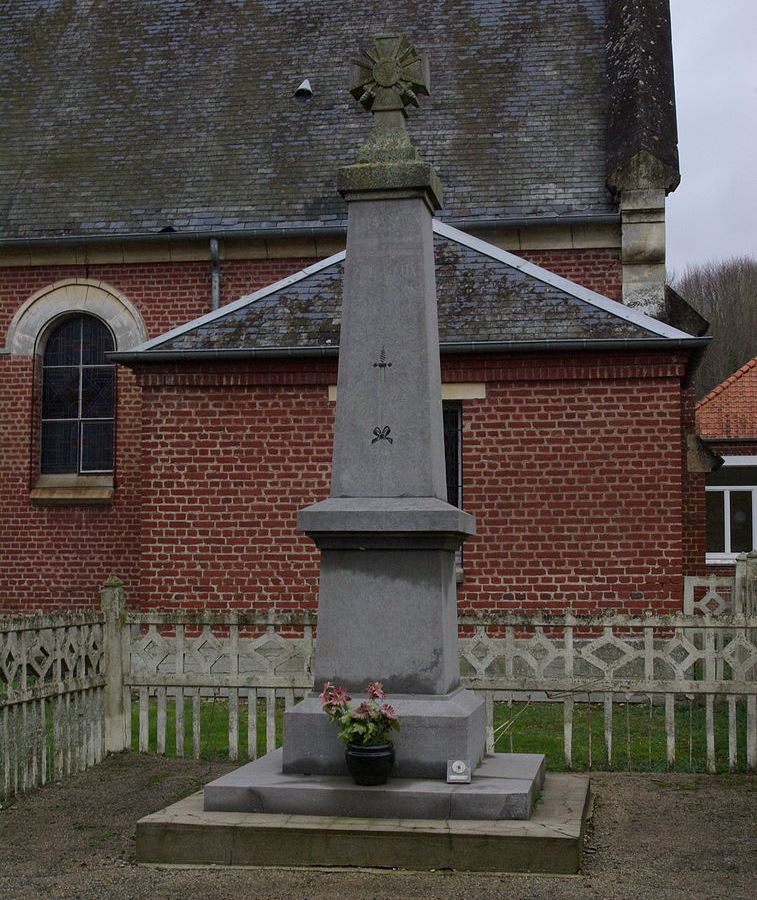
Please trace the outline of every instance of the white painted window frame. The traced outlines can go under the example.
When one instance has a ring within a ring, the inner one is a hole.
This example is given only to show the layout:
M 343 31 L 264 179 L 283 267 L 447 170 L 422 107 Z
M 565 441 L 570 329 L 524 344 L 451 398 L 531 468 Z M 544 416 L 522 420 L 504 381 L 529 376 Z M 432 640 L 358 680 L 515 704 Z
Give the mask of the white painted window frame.
M 719 492 L 724 494 L 724 552 L 706 554 L 706 563 L 714 565 L 733 565 L 739 554 L 730 550 L 731 537 L 730 518 L 730 492 L 751 492 L 752 496 L 752 549 L 757 549 L 757 485 L 714 485 L 705 487 L 705 492 Z M 739 459 L 745 459 L 749 457 L 735 457 Z M 750 465 L 750 463 L 739 463 L 743 465 Z

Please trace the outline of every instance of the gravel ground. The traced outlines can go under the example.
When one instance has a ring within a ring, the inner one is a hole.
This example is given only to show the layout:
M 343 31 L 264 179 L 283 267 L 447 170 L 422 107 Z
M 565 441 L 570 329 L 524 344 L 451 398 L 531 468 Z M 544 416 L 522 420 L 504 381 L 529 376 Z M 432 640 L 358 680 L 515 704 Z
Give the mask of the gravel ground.
M 204 782 L 229 770 L 230 765 L 123 754 L 109 758 L 94 770 L 10 802 L 0 813 L 0 898 L 209 898 L 284 898 L 298 900 L 381 898 L 450 900 L 454 898 L 621 898 L 755 898 L 756 825 L 755 820 L 755 780 L 747 776 L 722 777 L 601 773 L 591 777 L 595 796 L 594 819 L 587 836 L 584 870 L 580 876 L 553 877 L 345 870 L 307 870 L 144 867 L 134 862 L 134 832 L 137 819 L 199 789 Z

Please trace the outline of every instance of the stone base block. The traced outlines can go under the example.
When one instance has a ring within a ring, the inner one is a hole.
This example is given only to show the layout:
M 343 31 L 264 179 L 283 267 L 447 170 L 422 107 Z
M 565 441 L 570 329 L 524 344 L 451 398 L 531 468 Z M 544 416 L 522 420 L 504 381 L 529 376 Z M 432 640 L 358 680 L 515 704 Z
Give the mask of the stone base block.
M 204 789 L 204 810 L 325 816 L 418 819 L 473 820 L 528 819 L 544 780 L 544 756 L 540 754 L 495 754 L 487 757 L 475 771 L 470 784 L 451 784 L 439 779 L 391 778 L 386 785 L 369 787 L 357 786 L 350 777 L 329 775 L 290 775 L 282 772 L 282 750 L 277 750 L 210 783 Z
M 201 792 L 137 822 L 136 857 L 142 863 L 190 865 L 377 867 L 417 870 L 573 874 L 579 871 L 584 828 L 589 806 L 589 779 L 584 776 L 547 774 L 541 799 L 530 820 L 495 821 L 388 819 L 204 811 Z
M 474 769 L 484 756 L 485 734 L 485 712 L 483 699 L 467 689 L 460 688 L 446 695 L 410 695 L 392 694 L 390 699 L 398 714 L 402 730 L 393 737 L 396 754 L 396 777 L 446 778 L 447 759 L 468 759 Z M 293 774 L 347 775 L 344 754 L 344 745 L 338 741 L 336 728 L 323 713 L 317 697 L 314 693 L 284 713 L 284 731 L 283 772 Z

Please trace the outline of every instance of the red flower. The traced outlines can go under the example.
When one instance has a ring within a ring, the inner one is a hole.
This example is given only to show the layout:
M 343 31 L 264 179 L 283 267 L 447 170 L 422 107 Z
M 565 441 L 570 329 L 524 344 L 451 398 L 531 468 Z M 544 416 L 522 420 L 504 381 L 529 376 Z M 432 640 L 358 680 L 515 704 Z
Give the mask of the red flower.
M 371 682 L 367 688 L 367 692 L 370 699 L 383 700 L 385 696 L 383 685 L 381 682 Z

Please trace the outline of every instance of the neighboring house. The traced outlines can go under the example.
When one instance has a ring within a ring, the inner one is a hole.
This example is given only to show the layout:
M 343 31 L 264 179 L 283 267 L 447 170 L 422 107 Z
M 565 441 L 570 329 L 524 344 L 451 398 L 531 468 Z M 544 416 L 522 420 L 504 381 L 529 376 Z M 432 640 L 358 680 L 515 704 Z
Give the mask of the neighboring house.
M 384 20 L 384 3 L 229 3 L 17 0 L 6 9 L 0 40 L 0 320 L 5 350 L 0 352 L 0 610 L 89 605 L 107 574 L 123 577 L 132 600 L 152 605 L 302 607 L 314 604 L 317 569 L 312 546 L 294 528 L 295 511 L 327 492 L 339 312 L 339 254 L 344 246 L 346 208 L 334 188 L 337 167 L 351 160 L 371 125 L 348 95 L 349 60 Z M 437 234 L 450 496 L 477 515 L 479 534 L 463 552 L 460 597 L 466 607 L 677 607 L 684 575 L 702 565 L 704 454 L 696 452 L 690 372 L 701 346 L 702 321 L 665 285 L 664 198 L 679 182 L 668 8 L 664 0 L 629 5 L 625 0 L 461 0 L 457 3 L 392 3 L 392 20 L 431 61 L 432 94 L 408 123 L 412 140 L 439 174 L 446 193 Z M 314 88 L 310 102 L 298 103 L 293 92 L 306 77 Z M 292 292 L 267 285 L 305 270 L 291 279 Z
M 715 388 L 698 403 L 696 409 L 697 432 L 711 450 L 722 457 L 724 465 L 708 475 L 706 485 L 706 526 L 707 530 L 706 561 L 718 574 L 728 574 L 722 567 L 732 565 L 739 553 L 757 550 L 757 356 Z

